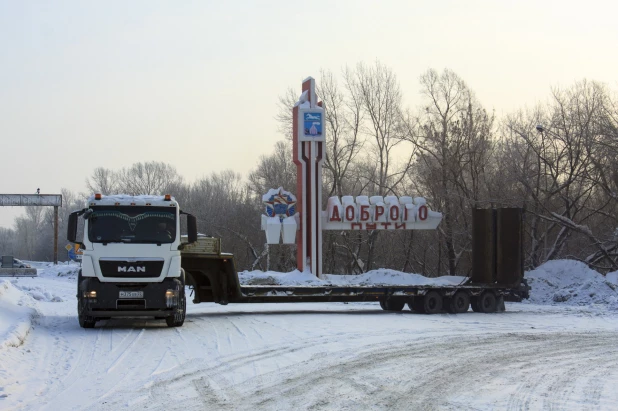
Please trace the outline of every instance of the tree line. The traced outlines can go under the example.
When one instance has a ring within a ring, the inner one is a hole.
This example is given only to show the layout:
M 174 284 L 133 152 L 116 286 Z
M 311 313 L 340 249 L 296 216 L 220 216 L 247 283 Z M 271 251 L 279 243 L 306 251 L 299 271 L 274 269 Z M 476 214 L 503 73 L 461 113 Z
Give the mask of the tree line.
M 390 268 L 433 276 L 471 273 L 471 209 L 492 207 L 525 207 L 525 268 L 532 269 L 551 259 L 568 258 L 579 260 L 600 271 L 618 271 L 618 109 L 615 93 L 602 83 L 584 80 L 565 88 L 553 88 L 547 102 L 499 118 L 484 107 L 462 78 L 450 70 L 429 70 L 420 77 L 421 94 L 418 107 L 404 107 L 402 90 L 393 70 L 378 62 L 345 68 L 340 75 L 324 70 L 316 81 L 318 94 L 326 109 L 327 156 L 324 164 L 323 199 L 336 195 L 406 195 L 427 197 L 430 207 L 445 214 L 438 231 L 409 231 L 403 232 L 361 231 L 323 232 L 324 272 L 355 274 L 378 268 Z M 96 168 L 85 182 L 89 192 L 137 194 L 174 194 L 184 210 L 197 216 L 200 233 L 221 237 L 225 251 L 234 253 L 238 269 L 268 269 L 287 272 L 296 266 L 294 245 L 265 245 L 265 235 L 260 229 L 261 197 L 268 189 L 282 186 L 295 194 L 296 169 L 291 156 L 292 128 L 291 110 L 299 95 L 292 87 L 280 95 L 276 119 L 283 139 L 275 145 L 273 152 L 262 157 L 246 178 L 229 169 L 187 183 L 172 165 L 158 162 L 137 163 L 119 170 Z M 0 229 L 0 252 L 35 260 L 52 260 L 52 210 L 27 207 L 25 215 L 17 218 L 13 229 Z M 81 208 L 86 195 L 63 191 L 65 205 L 59 214 L 62 233 L 70 210 Z

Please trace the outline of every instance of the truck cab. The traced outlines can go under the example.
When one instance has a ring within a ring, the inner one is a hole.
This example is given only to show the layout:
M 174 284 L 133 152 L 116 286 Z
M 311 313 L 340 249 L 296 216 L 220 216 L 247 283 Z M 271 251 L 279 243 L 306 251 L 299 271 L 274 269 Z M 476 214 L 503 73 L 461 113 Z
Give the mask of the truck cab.
M 186 245 L 181 240 L 181 215 L 187 215 L 188 244 L 197 240 L 196 219 L 192 215 L 183 213 L 175 199 L 169 195 L 161 196 L 136 196 L 118 195 L 106 196 L 96 194 L 88 198 L 85 208 L 70 214 L 67 238 L 71 241 L 79 243 L 83 251 L 82 268 L 78 277 L 78 314 L 80 325 L 85 328 L 92 328 L 98 320 L 114 317 L 146 317 L 165 318 L 169 326 L 180 326 L 184 321 L 186 302 L 184 294 L 185 278 L 181 265 L 180 251 Z M 77 241 L 78 220 L 81 216 L 84 220 L 82 241 Z

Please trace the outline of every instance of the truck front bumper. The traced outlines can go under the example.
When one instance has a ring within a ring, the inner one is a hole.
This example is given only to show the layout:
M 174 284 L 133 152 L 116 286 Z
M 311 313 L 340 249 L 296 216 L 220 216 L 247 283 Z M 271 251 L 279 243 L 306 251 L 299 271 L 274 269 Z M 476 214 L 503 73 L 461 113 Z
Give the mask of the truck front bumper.
M 179 280 L 172 278 L 167 278 L 159 283 L 105 283 L 94 277 L 84 277 L 78 287 L 78 292 L 82 294 L 83 308 L 86 315 L 97 317 L 166 317 L 174 314 L 178 306 L 169 306 L 166 296 L 167 290 L 175 290 L 181 284 Z M 121 292 L 125 293 L 138 292 L 142 293 L 140 297 L 121 297 Z

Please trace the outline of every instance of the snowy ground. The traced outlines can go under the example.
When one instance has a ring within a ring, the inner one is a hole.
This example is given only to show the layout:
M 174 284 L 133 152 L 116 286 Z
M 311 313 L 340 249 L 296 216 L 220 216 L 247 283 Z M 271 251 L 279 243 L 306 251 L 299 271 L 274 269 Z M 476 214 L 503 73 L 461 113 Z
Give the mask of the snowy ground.
M 616 274 L 604 277 L 578 263 L 558 261 L 528 273 L 533 290 L 531 303 L 507 303 L 507 312 L 494 314 L 428 315 L 383 312 L 375 303 L 342 304 L 328 303 L 229 305 L 189 304 L 189 314 L 183 328 L 168 329 L 162 321 L 110 320 L 88 330 L 79 328 L 75 314 L 75 266 L 39 267 L 40 278 L 0 279 L 0 409 L 90 410 L 117 409 L 269 409 L 350 409 L 618 409 L 618 314 Z

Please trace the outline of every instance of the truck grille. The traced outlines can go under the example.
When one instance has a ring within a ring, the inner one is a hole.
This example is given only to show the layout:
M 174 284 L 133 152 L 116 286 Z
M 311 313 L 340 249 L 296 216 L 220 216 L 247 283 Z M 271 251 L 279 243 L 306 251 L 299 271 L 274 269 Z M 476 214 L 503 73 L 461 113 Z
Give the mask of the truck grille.
M 116 261 L 112 260 L 101 260 L 99 261 L 102 277 L 131 278 L 155 278 L 160 276 L 162 272 L 164 261 L 162 260 L 134 261 L 129 262 L 120 260 Z

